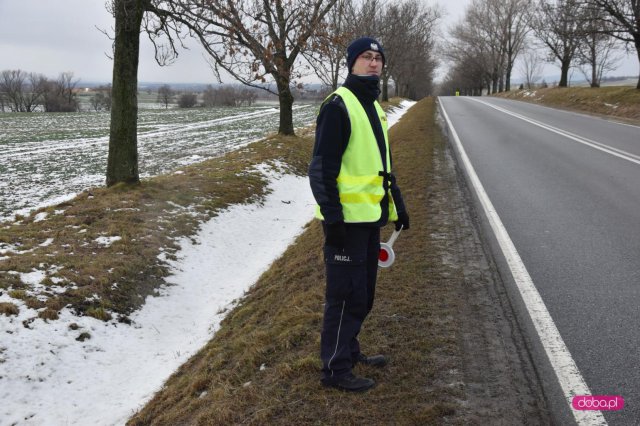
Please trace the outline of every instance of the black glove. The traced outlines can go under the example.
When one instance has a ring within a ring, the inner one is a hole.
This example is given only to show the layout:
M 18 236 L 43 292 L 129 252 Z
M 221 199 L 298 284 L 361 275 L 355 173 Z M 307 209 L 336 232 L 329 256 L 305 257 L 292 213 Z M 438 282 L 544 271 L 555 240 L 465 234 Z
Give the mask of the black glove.
M 332 224 L 326 224 L 326 230 L 325 243 L 326 245 L 338 248 L 344 248 L 346 241 L 346 227 L 343 221 Z
M 395 223 L 395 230 L 397 231 L 401 229 L 401 228 L 404 230 L 408 230 L 410 226 L 409 223 L 409 217 L 407 213 L 403 211 L 404 212 L 398 212 L 398 219 Z

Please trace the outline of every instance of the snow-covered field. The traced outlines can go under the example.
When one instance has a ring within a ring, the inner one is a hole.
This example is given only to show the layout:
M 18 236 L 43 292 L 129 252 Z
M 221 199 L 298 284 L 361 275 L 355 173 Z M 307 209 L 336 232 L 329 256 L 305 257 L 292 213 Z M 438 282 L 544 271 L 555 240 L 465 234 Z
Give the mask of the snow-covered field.
M 203 225 L 195 237 L 183 239 L 176 260 L 171 265 L 173 271 L 159 297 L 149 297 L 142 309 L 131 315 L 132 325 L 123 325 L 114 320 L 106 323 L 90 317 L 75 317 L 66 309 L 61 312 L 59 320 L 48 323 L 36 318 L 27 328 L 22 324 L 25 319 L 35 317 L 36 313 L 5 293 L 0 296 L 0 302 L 9 301 L 20 306 L 20 316 L 0 316 L 0 425 L 121 425 L 155 393 L 170 375 L 212 337 L 224 315 L 225 308 L 230 308 L 295 238 L 312 217 L 314 202 L 309 189 L 307 179 L 284 174 L 269 166 L 262 166 L 262 172 L 271 176 L 270 183 L 271 192 L 263 203 L 250 205 L 234 205 Z M 404 101 L 402 105 L 387 115 L 392 126 L 413 103 Z M 38 277 L 29 277 L 30 285 L 38 286 Z M 83 333 L 89 333 L 91 337 L 83 341 L 76 340 Z
M 71 198 L 83 189 L 104 185 L 108 151 L 109 113 L 62 113 L 0 114 L 0 221 L 11 217 L 17 213 L 23 214 L 41 206 L 55 204 Z M 270 106 L 193 109 L 140 109 L 138 127 L 139 169 L 142 177 L 165 173 L 177 167 L 201 161 L 239 147 L 276 131 L 279 123 L 279 108 Z M 294 105 L 294 127 L 300 127 L 313 123 L 318 107 L 308 104 Z

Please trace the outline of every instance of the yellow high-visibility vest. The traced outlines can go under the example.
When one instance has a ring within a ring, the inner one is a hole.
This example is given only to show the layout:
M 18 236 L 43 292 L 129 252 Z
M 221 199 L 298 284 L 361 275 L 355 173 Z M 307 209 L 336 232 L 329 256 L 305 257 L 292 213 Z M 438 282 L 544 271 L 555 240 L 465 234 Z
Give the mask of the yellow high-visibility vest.
M 326 99 L 336 94 L 341 97 L 347 109 L 351 126 L 351 132 L 348 145 L 342 157 L 341 167 L 337 180 L 337 184 L 345 223 L 365 223 L 376 222 L 381 218 L 382 212 L 380 204 L 385 194 L 383 183 L 385 178 L 379 172 L 391 173 L 390 154 L 388 135 L 388 125 L 385 113 L 376 100 L 374 104 L 381 123 L 384 136 L 386 153 L 386 167 L 383 167 L 382 159 L 375 135 L 366 112 L 354 94 L 348 88 L 340 87 Z M 388 192 L 389 206 L 389 221 L 394 221 L 398 219 L 396 208 L 389 190 Z M 318 206 L 316 206 L 316 218 L 324 219 Z

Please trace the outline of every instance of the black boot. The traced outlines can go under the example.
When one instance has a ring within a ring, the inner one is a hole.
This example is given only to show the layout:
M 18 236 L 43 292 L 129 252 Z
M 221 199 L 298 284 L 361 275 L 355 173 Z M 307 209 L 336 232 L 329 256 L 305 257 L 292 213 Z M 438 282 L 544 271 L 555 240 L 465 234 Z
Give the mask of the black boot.
M 357 358 L 356 362 L 361 364 L 376 367 L 384 367 L 387 363 L 387 358 L 383 355 L 377 355 L 368 357 L 360 353 Z
M 343 391 L 352 392 L 363 392 L 375 386 L 375 382 L 371 379 L 361 377 L 357 377 L 350 373 L 348 375 L 337 378 L 323 378 L 321 381 L 324 387 L 332 387 Z

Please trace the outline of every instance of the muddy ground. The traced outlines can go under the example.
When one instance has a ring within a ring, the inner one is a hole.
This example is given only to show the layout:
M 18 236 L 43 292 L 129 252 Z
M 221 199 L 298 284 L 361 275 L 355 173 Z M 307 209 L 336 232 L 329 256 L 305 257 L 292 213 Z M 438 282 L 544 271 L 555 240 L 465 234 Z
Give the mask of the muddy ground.
M 464 389 L 465 400 L 462 404 L 463 417 L 471 424 L 502 424 L 506 425 L 527 424 L 531 425 L 552 423 L 537 376 L 510 302 L 487 245 L 482 238 L 477 214 L 462 172 L 459 168 L 450 144 L 434 146 L 433 164 L 437 185 L 429 200 L 431 211 L 440 212 L 431 218 L 433 227 L 447 230 L 446 238 L 442 237 L 440 248 L 444 256 L 443 261 L 462 269 L 464 279 L 456 289 L 461 302 L 457 314 L 460 320 L 461 329 L 458 338 L 462 354 L 459 386 Z

